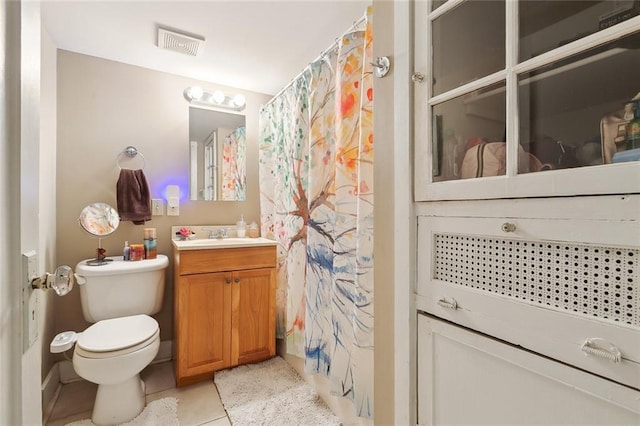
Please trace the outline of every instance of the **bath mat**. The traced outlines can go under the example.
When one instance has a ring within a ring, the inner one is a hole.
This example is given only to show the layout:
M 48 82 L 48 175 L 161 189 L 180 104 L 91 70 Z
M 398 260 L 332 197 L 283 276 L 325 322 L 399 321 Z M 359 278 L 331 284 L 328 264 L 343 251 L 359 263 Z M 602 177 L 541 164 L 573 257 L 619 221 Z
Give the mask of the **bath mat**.
M 332 413 L 313 388 L 303 380 L 291 366 L 279 356 L 261 363 L 241 366 L 228 370 L 216 372 L 214 378 L 222 402 L 233 425 L 287 425 L 332 426 L 341 424 L 339 418 Z
M 171 397 L 168 397 L 150 402 L 138 416 L 129 422 L 122 424 L 128 426 L 155 426 L 159 425 L 168 426 L 178 426 L 179 422 L 177 416 L 177 409 L 178 399 Z M 86 419 L 66 424 L 66 426 L 95 426 L 91 419 Z

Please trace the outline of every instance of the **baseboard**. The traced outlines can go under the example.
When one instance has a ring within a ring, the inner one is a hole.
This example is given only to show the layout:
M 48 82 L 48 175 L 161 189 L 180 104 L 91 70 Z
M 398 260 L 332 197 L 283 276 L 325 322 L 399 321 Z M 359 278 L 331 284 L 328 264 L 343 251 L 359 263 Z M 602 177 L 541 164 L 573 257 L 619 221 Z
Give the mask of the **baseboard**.
M 42 403 L 43 423 L 45 425 L 52 411 L 61 389 L 60 371 L 59 364 L 57 363 L 52 367 L 43 381 L 41 386 L 42 398 Z
M 66 384 L 81 380 L 83 379 L 79 376 L 78 376 L 73 367 L 72 361 L 68 360 L 65 360 L 58 362 L 60 374 L 60 381 L 62 384 Z
M 65 384 L 81 380 L 83 379 L 76 373 L 70 360 L 63 360 L 55 365 L 59 365 L 59 381 L 64 384 Z M 151 364 L 154 364 L 169 361 L 172 359 L 172 341 L 160 341 L 159 350 Z
M 172 341 L 167 340 L 165 341 L 161 341 L 158 353 L 154 359 L 151 364 L 154 364 L 169 361 L 174 357 L 172 356 L 173 352 Z

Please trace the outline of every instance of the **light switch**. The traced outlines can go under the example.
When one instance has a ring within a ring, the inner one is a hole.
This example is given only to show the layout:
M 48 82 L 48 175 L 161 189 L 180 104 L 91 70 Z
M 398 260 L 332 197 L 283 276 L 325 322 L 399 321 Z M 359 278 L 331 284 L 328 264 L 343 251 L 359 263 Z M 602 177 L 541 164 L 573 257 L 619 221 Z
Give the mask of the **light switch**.
M 152 215 L 163 215 L 164 213 L 164 209 L 163 200 L 161 199 L 152 199 L 152 206 L 151 204 L 152 211 Z

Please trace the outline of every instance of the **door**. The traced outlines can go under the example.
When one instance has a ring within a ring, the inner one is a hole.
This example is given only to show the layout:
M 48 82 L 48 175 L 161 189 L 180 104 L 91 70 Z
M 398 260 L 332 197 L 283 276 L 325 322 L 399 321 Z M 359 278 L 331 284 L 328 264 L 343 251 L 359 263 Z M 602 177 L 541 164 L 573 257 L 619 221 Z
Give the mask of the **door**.
M 205 161 L 204 173 L 205 175 L 204 180 L 205 196 L 205 200 L 218 200 L 218 181 L 217 177 L 219 172 L 217 169 L 218 159 L 217 160 L 218 154 L 217 131 L 214 131 L 209 139 L 205 142 L 205 153 L 204 157 Z
M 232 346 L 231 359 L 232 365 L 239 365 L 267 359 L 275 355 L 275 269 L 271 268 L 239 271 L 233 273 L 232 312 Z
M 221 272 L 181 276 L 178 283 L 178 307 L 180 319 L 178 326 L 178 377 L 203 375 L 218 370 L 230 367 L 231 313 L 231 272 Z

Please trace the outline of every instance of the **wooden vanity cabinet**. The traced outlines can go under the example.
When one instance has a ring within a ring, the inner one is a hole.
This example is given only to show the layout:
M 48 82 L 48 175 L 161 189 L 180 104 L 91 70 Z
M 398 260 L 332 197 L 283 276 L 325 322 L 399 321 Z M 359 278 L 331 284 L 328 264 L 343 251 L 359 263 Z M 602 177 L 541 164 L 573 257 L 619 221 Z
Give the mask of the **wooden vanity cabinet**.
M 174 279 L 174 365 L 177 385 L 181 386 L 212 377 L 215 371 L 239 365 L 265 360 L 275 355 L 275 276 L 276 246 L 262 246 L 258 247 L 209 249 L 203 250 L 175 250 Z

